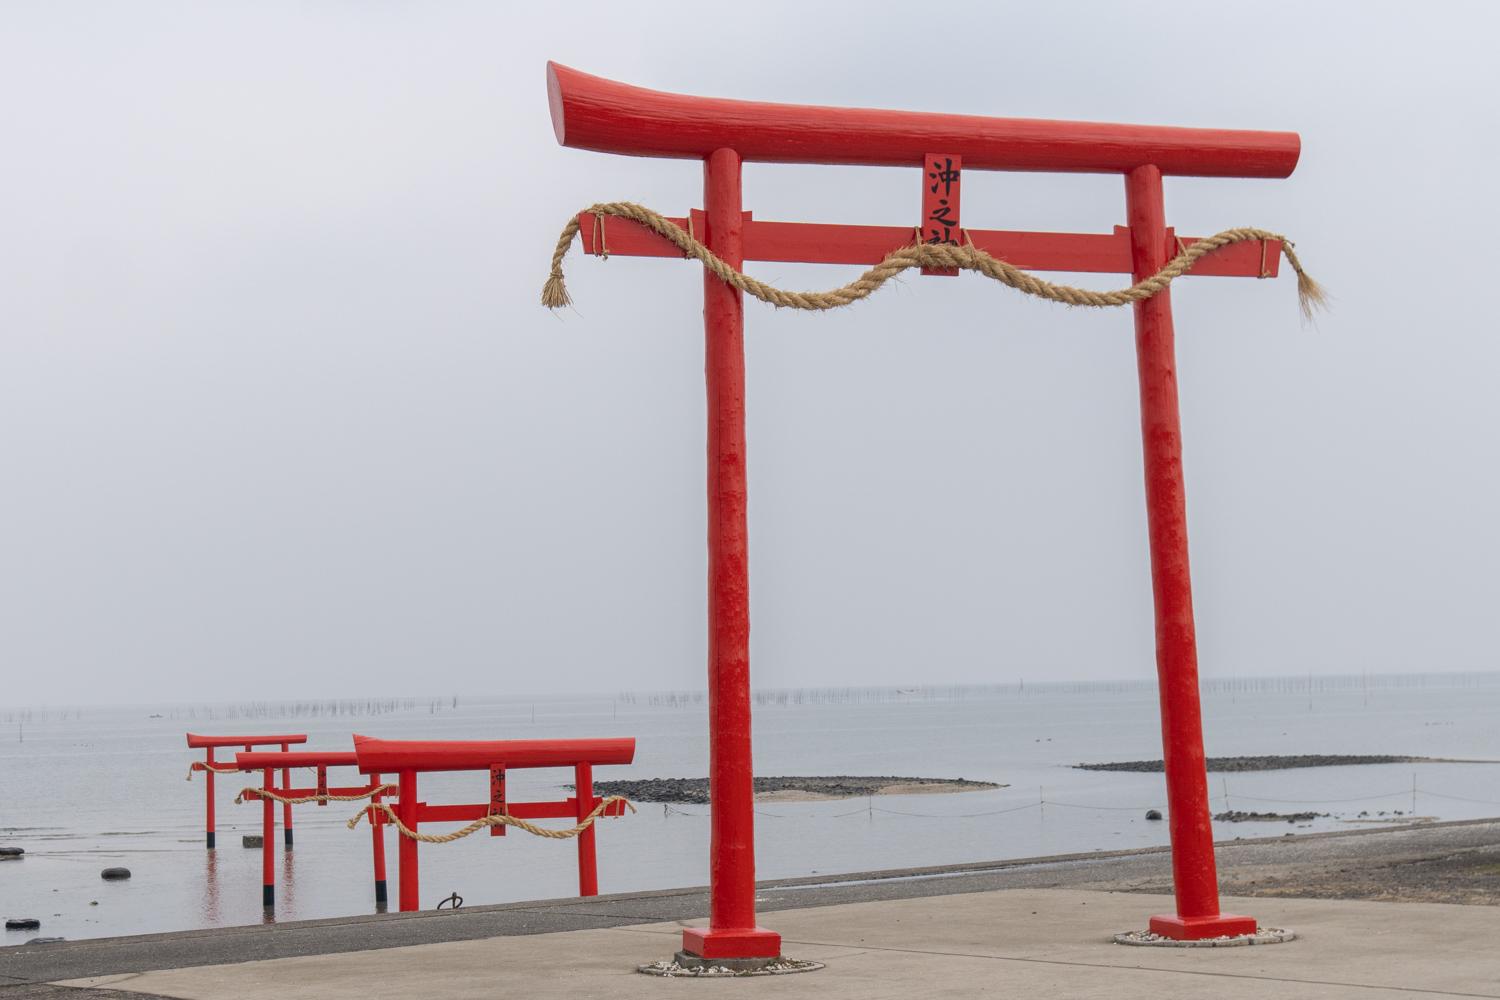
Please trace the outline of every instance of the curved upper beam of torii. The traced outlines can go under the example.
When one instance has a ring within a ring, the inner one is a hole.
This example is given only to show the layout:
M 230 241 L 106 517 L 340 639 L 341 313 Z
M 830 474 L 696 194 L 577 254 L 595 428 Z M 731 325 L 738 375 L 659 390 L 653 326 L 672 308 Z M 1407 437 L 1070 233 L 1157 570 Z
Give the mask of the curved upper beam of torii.
M 1164 175 L 1285 179 L 1295 170 L 1300 153 L 1300 137 L 1294 132 L 1231 130 L 1025 119 L 871 109 L 792 105 L 672 94 L 615 82 L 549 61 L 546 78 L 552 123 L 560 145 L 624 155 L 702 159 L 720 148 L 733 148 L 743 161 L 909 167 L 938 149 L 962 151 L 966 169 L 1064 172 L 1121 173 L 1152 164 Z

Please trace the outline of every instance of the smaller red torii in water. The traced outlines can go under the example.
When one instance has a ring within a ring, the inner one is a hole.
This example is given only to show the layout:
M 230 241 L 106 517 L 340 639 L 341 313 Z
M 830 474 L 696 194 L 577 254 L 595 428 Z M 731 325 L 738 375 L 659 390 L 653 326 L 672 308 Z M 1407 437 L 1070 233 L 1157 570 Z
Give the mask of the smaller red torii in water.
M 596 833 L 590 815 L 621 816 L 630 805 L 615 795 L 602 799 L 594 794 L 593 769 L 595 765 L 625 765 L 634 760 L 634 737 L 579 739 L 489 740 L 388 740 L 354 734 L 355 757 L 360 771 L 377 779 L 382 774 L 396 775 L 398 804 L 393 812 L 377 805 L 367 813 L 374 824 L 379 810 L 390 818 L 398 832 L 399 907 L 402 912 L 420 910 L 419 854 L 416 834 L 421 823 L 465 822 L 474 826 L 492 817 L 508 817 L 525 821 L 543 818 L 573 818 L 585 826 L 577 833 L 579 895 L 585 897 L 598 895 Z M 417 778 L 425 772 L 485 771 L 489 793 L 487 803 L 431 805 L 419 799 Z M 516 802 L 507 793 L 507 774 L 510 770 L 568 767 L 574 771 L 574 795 L 560 801 Z M 490 836 L 505 836 L 506 826 L 500 823 L 490 827 Z
M 1139 284 L 1192 250 L 1165 224 L 1164 175 L 1284 179 L 1295 169 L 1301 145 L 1296 133 L 1140 126 L 789 105 L 681 96 L 628 86 L 548 63 L 548 97 L 556 138 L 565 146 L 626 155 L 701 159 L 704 164 L 704 208 L 669 221 L 738 273 L 748 260 L 875 265 L 902 246 L 971 246 L 1017 269 L 1131 274 Z M 749 601 L 742 292 L 708 271 L 704 281 L 708 423 L 709 686 L 711 817 L 711 911 L 709 927 L 684 930 L 684 951 L 704 959 L 775 957 L 780 952 L 780 935 L 756 925 L 749 666 Z M 1189 570 L 1173 326 L 1168 290 L 1133 299 L 1162 727 L 1177 913 L 1151 917 L 1151 930 L 1180 940 L 1254 933 L 1255 919 L 1220 912 L 1205 768 Z M 754 221 L 741 202 L 741 164 L 746 161 L 905 167 L 921 174 L 921 213 L 914 226 L 853 226 Z M 961 222 L 961 182 L 964 169 L 1114 173 L 1124 177 L 1127 225 L 1102 236 L 967 229 Z M 1275 277 L 1283 252 L 1299 273 L 1299 290 L 1313 298 L 1316 288 L 1275 234 L 1243 229 L 1239 240 L 1193 262 L 1191 275 Z M 601 213 L 579 215 L 576 227 L 588 252 L 680 258 L 686 247 L 635 221 L 612 219 Z M 575 227 L 571 222 L 558 246 L 544 304 L 564 304 L 560 264 Z
M 262 787 L 243 789 L 236 801 L 260 801 L 262 805 L 262 906 L 269 910 L 275 907 L 274 795 L 286 799 L 309 799 L 324 808 L 332 801 L 348 801 L 367 798 L 375 807 L 381 803 L 384 786 L 380 774 L 373 774 L 365 784 L 357 786 L 329 786 L 327 772 L 330 767 L 354 767 L 358 763 L 353 751 L 283 751 L 276 752 L 243 751 L 236 754 L 236 767 L 243 772 L 262 771 Z M 372 869 L 375 905 L 383 910 L 387 902 L 386 865 L 382 816 L 372 807 L 368 814 L 372 835 Z M 287 769 L 310 768 L 316 772 L 315 785 L 308 787 L 292 787 Z M 289 834 L 294 802 L 286 801 L 283 805 L 286 828 Z M 275 785 L 274 774 L 280 768 L 282 776 L 282 786 Z
M 237 765 L 226 765 L 215 760 L 215 750 L 241 746 L 248 753 L 258 746 L 278 746 L 282 752 L 287 752 L 291 745 L 305 744 L 308 738 L 306 734 L 260 735 L 244 736 L 222 735 L 209 735 L 186 733 L 187 746 L 191 749 L 205 749 L 205 760 L 192 763 L 187 777 L 200 770 L 205 774 L 205 839 L 207 849 L 214 850 L 216 845 L 215 796 L 215 773 L 238 773 Z M 286 847 L 290 848 L 293 843 L 292 810 L 289 804 L 284 809 L 284 835 Z M 290 783 L 289 771 L 282 769 L 283 783 Z

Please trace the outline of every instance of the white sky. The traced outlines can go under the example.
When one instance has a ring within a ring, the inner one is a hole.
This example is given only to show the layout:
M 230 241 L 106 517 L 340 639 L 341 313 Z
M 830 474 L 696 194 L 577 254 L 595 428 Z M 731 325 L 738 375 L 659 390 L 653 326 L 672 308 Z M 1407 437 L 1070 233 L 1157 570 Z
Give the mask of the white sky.
M 1303 161 L 1289 181 L 1168 180 L 1168 220 L 1188 234 L 1247 224 L 1287 232 L 1337 300 L 1315 328 L 1299 324 L 1292 281 L 1187 279 L 1175 294 L 1200 661 L 1204 675 L 1498 668 L 1500 348 L 1493 308 L 1498 8 L 1485 4 L 1201 4 L 1154 13 L 1106 3 L 805 4 L 189 3 L 69 4 L 6 2 L 0 59 L 0 636 L 5 704 L 701 687 L 705 664 L 702 338 L 699 270 L 678 260 L 570 259 L 576 310 L 553 317 L 535 303 L 556 231 L 593 200 L 635 199 L 674 215 L 701 203 L 697 163 L 609 157 L 557 147 L 546 112 L 546 59 L 643 86 L 716 96 L 992 114 L 1300 131 Z M 1153 675 L 1154 663 L 1131 317 L 1033 303 L 979 279 L 912 278 L 833 316 L 748 309 L 753 672 L 758 687 Z M 908 225 L 918 208 L 917 170 L 747 166 L 746 205 L 761 219 Z M 1125 215 L 1119 177 L 968 174 L 963 219 L 971 227 L 1106 232 Z M 833 287 L 854 269 L 760 264 L 755 274 L 794 287 Z

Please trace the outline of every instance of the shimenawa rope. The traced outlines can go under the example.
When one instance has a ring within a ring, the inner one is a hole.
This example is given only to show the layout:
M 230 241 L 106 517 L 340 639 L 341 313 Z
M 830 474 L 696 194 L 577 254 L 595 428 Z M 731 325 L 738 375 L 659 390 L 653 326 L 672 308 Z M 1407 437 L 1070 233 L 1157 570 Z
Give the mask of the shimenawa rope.
M 423 834 L 406 826 L 391 807 L 383 803 L 372 803 L 349 820 L 347 826 L 351 830 L 372 811 L 381 811 L 402 836 L 424 843 L 445 844 L 464 838 L 482 829 L 500 825 L 513 827 L 540 837 L 551 839 L 568 839 L 575 837 L 594 824 L 597 820 L 613 803 L 622 802 L 634 813 L 636 808 L 623 796 L 609 796 L 602 799 L 596 807 L 573 827 L 561 830 L 542 827 L 509 815 L 494 815 L 483 817 L 456 831 L 440 835 Z
M 284 796 L 274 791 L 262 788 L 250 787 L 243 788 L 236 796 L 235 803 L 240 804 L 247 800 L 269 800 L 288 805 L 296 805 L 314 802 L 333 802 L 360 801 L 376 795 L 394 791 L 399 787 L 395 784 L 383 784 L 360 793 L 350 794 L 315 794 L 297 797 Z
M 783 290 L 749 276 L 726 263 L 693 235 L 653 210 L 631 202 L 598 203 L 582 211 L 595 216 L 597 244 L 603 248 L 602 217 L 611 216 L 631 220 L 664 237 L 725 282 L 773 306 L 807 310 L 826 310 L 849 305 L 866 298 L 899 273 L 914 267 L 942 267 L 972 270 L 1025 294 L 1069 305 L 1091 307 L 1121 306 L 1147 299 L 1166 289 L 1174 279 L 1188 272 L 1201 258 L 1225 246 L 1242 242 L 1277 240 L 1297 278 L 1299 305 L 1304 316 L 1310 318 L 1314 310 L 1326 305 L 1326 293 L 1304 270 L 1290 240 L 1279 234 L 1255 228 L 1228 229 L 1187 246 L 1156 273 L 1122 290 L 1099 292 L 1046 281 L 989 254 L 970 243 L 963 246 L 918 243 L 893 250 L 885 258 L 847 285 L 822 292 L 797 292 Z M 572 216 L 561 233 L 552 258 L 550 274 L 541 294 L 542 305 L 554 309 L 570 305 L 561 264 L 581 226 L 577 215 Z
M 192 764 L 188 770 L 186 780 L 190 782 L 195 771 L 204 770 L 218 774 L 235 773 L 239 773 L 238 767 L 234 766 L 221 767 L 204 761 L 197 761 Z

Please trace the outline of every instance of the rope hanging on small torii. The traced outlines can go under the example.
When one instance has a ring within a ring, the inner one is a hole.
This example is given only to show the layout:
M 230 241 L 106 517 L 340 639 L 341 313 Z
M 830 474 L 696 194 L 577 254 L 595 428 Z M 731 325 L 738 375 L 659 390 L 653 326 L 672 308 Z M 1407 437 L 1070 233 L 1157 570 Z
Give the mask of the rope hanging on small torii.
M 377 795 L 397 791 L 398 785 L 389 783 L 376 786 L 358 793 L 348 794 L 329 794 L 325 793 L 294 797 L 286 796 L 271 790 L 252 786 L 243 788 L 236 796 L 235 803 L 241 804 L 249 800 L 270 800 L 287 805 L 297 805 L 315 802 L 323 803 L 332 802 L 360 801 Z
M 721 259 L 694 235 L 650 209 L 629 201 L 595 204 L 582 211 L 598 218 L 609 216 L 631 220 L 667 239 L 726 283 L 773 306 L 807 310 L 826 310 L 846 306 L 870 296 L 890 279 L 910 268 L 956 268 L 975 271 L 1025 294 L 1068 305 L 1091 307 L 1115 307 L 1145 300 L 1166 289 L 1174 279 L 1188 272 L 1202 257 L 1234 243 L 1276 240 L 1297 278 L 1299 305 L 1304 316 L 1310 318 L 1314 310 L 1326 305 L 1326 293 L 1303 268 L 1291 242 L 1285 236 L 1256 228 L 1231 228 L 1186 246 L 1156 273 L 1124 289 L 1102 292 L 1049 282 L 989 254 L 970 243 L 964 246 L 920 243 L 895 249 L 849 284 L 823 292 L 786 291 L 746 275 Z M 540 302 L 553 310 L 570 304 L 561 264 L 581 226 L 576 213 L 562 230 L 552 258 L 550 275 L 544 286 Z
M 362 810 L 347 822 L 348 829 L 353 829 L 373 811 L 380 811 L 400 834 L 412 840 L 432 844 L 445 844 L 464 838 L 480 830 L 501 825 L 513 827 L 540 837 L 551 839 L 569 839 L 577 836 L 592 826 L 611 805 L 622 801 L 631 812 L 636 812 L 635 806 L 622 796 L 609 796 L 600 800 L 597 806 L 573 827 L 565 829 L 553 829 L 542 827 L 509 815 L 492 815 L 481 818 L 456 831 L 442 835 L 423 834 L 406 826 L 395 810 L 383 803 L 371 803 L 370 807 Z
M 185 781 L 191 782 L 194 772 L 199 771 L 206 771 L 218 774 L 240 773 L 238 766 L 219 766 L 215 764 L 203 761 L 197 761 L 190 765 Z

